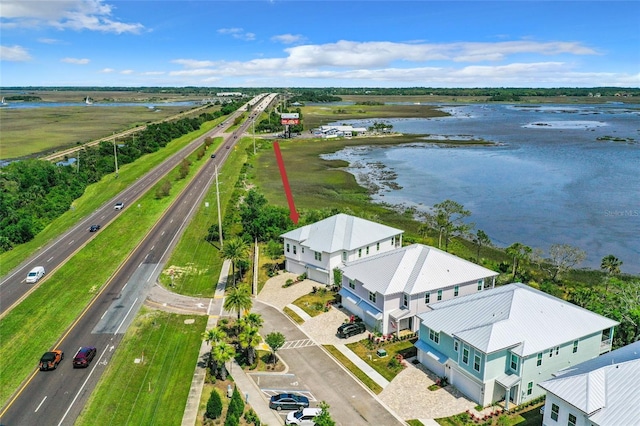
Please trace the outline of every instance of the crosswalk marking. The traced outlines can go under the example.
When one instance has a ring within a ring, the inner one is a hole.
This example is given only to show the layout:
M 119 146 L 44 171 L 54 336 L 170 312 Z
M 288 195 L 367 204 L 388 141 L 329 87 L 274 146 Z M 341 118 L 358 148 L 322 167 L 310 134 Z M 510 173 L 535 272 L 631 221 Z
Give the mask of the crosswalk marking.
M 289 349 L 293 349 L 311 346 L 315 346 L 316 345 L 314 341 L 310 339 L 301 339 L 303 340 L 286 341 L 282 347 L 278 350 Z

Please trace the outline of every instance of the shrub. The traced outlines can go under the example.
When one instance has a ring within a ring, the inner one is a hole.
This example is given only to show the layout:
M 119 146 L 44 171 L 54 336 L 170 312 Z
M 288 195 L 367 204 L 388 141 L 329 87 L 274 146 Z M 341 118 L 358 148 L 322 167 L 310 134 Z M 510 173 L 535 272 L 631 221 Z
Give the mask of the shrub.
M 253 423 L 257 426 L 261 426 L 261 422 L 259 418 L 253 409 L 249 409 L 244 415 L 244 419 L 249 423 Z
M 294 284 L 294 281 L 291 279 L 287 279 L 285 283 L 282 287 L 285 288 L 289 287 Z
M 206 408 L 205 417 L 211 419 L 217 419 L 222 413 L 223 406 L 221 398 L 218 392 L 214 389 L 211 393 Z
M 229 412 L 233 412 L 237 418 L 240 418 L 244 410 L 244 403 L 242 397 L 240 393 L 237 389 L 237 387 L 235 387 L 233 392 L 229 406 Z

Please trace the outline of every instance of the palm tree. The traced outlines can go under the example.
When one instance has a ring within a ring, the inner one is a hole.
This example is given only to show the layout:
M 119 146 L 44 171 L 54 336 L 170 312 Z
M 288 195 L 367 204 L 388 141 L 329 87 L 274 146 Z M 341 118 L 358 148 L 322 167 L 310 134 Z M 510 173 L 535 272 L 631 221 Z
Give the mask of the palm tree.
M 513 263 L 512 274 L 514 279 L 515 279 L 520 263 L 528 260 L 532 252 L 531 247 L 530 247 L 518 242 L 511 244 L 511 246 L 507 247 L 505 251 L 507 255 L 511 256 L 513 259 Z
M 215 362 L 220 368 L 220 376 L 221 380 L 226 380 L 227 374 L 225 363 L 230 360 L 235 356 L 235 350 L 233 346 L 223 341 L 221 341 L 214 346 L 212 350 L 212 356 Z
M 605 293 L 608 292 L 608 287 L 611 275 L 616 275 L 620 274 L 620 267 L 623 262 L 611 254 L 604 257 L 601 262 L 601 269 L 607 273 Z
M 260 314 L 251 312 L 244 317 L 244 321 L 246 321 L 246 323 L 252 327 L 259 329 L 261 328 L 264 322 L 264 320 Z
M 202 335 L 203 339 L 209 344 L 213 343 L 215 344 L 220 342 L 224 340 L 227 336 L 225 332 L 219 327 L 215 327 L 205 331 Z M 208 366 L 214 375 L 217 368 L 216 362 L 213 357 L 212 350 L 209 353 Z
M 245 241 L 240 238 L 235 237 L 230 239 L 226 241 L 222 251 L 222 255 L 225 260 L 230 260 L 232 264 L 232 268 L 233 284 L 235 287 L 235 266 L 237 262 L 242 260 L 246 260 L 248 257 L 249 246 Z
M 241 285 L 236 287 L 231 288 L 227 294 L 223 305 L 224 309 L 231 312 L 236 311 L 237 313 L 238 319 L 240 319 L 242 311 L 246 311 L 250 310 L 252 306 L 252 302 L 249 287 L 246 285 Z
M 260 343 L 261 339 L 257 328 L 247 325 L 243 329 L 238 336 L 239 342 L 242 348 L 246 349 L 247 353 L 247 359 L 248 365 L 253 365 L 255 358 L 255 347 Z

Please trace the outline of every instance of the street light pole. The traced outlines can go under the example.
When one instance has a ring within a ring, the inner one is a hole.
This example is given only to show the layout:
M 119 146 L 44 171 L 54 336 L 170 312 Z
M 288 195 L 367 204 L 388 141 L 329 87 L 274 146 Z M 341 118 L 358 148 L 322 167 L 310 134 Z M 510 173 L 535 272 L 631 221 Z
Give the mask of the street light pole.
M 221 215 L 220 200 L 219 189 L 218 172 L 217 163 L 215 166 L 216 187 L 217 203 L 218 216 L 219 232 L 219 236 L 220 248 L 222 251 L 223 243 L 222 228 Z
M 118 163 L 117 156 L 116 143 L 116 139 L 114 134 L 113 143 L 114 150 L 115 166 L 115 176 L 117 179 L 118 175 Z
M 253 121 L 252 122 L 253 143 L 253 146 L 254 156 L 256 153 L 255 134 L 255 117 Z

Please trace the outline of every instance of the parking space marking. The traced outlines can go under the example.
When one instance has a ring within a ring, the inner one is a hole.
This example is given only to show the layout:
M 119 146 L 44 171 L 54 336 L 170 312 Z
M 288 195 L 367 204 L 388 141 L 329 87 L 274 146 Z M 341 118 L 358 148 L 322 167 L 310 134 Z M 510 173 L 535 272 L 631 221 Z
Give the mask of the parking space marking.
M 285 393 L 293 393 L 307 397 L 310 401 L 316 401 L 315 397 L 313 395 L 310 391 L 306 390 L 294 390 L 272 389 L 261 389 L 262 392 L 270 398 L 271 396 L 280 394 Z
M 313 340 L 309 339 L 301 339 L 303 340 L 286 341 L 283 345 L 279 350 L 288 349 L 294 349 L 311 346 L 315 346 L 316 344 Z

